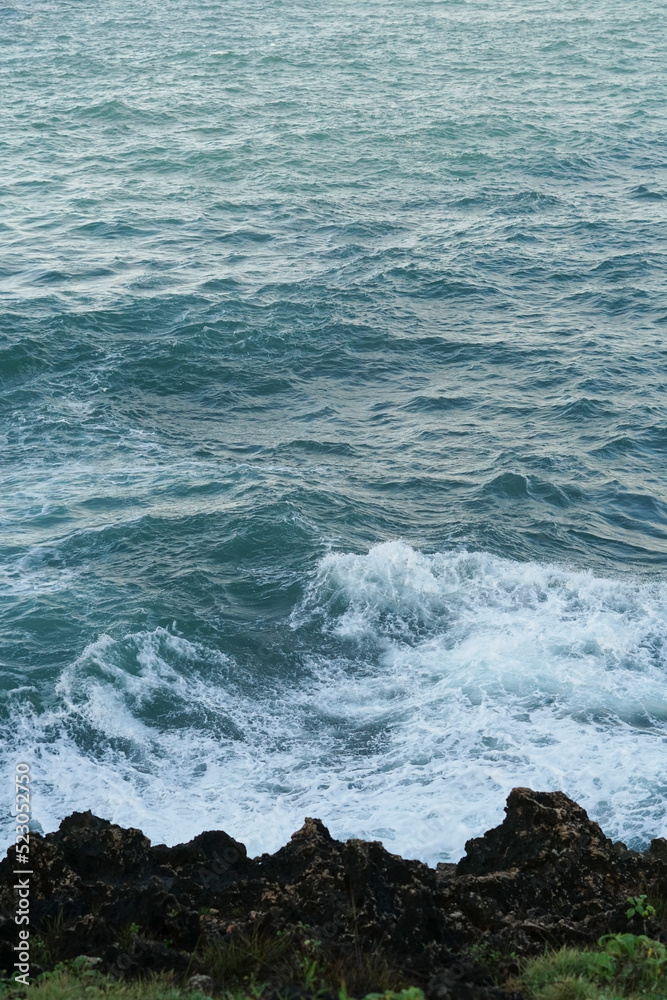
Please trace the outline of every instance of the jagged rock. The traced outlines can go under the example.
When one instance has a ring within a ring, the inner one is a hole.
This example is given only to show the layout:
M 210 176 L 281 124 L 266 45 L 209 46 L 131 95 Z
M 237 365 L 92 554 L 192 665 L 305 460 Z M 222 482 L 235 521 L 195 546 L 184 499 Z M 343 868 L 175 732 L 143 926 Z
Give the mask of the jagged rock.
M 448 893 L 473 924 L 496 935 L 498 944 L 511 944 L 523 951 L 531 951 L 531 942 L 555 944 L 594 942 L 603 932 L 627 929 L 627 895 L 649 890 L 662 897 L 667 889 L 667 867 L 655 853 L 639 854 L 607 839 L 598 825 L 590 820 L 584 810 L 561 792 L 544 793 L 517 787 L 508 798 L 504 823 L 479 838 L 468 841 L 464 858 L 458 864 L 456 878 L 449 883 Z M 663 930 L 656 925 L 653 930 L 657 937 Z
M 87 812 L 71 814 L 52 835 L 31 834 L 31 930 L 35 933 L 59 920 L 59 957 L 74 957 L 82 952 L 102 958 L 102 968 L 122 977 L 169 969 L 184 974 L 196 942 L 306 929 L 332 954 L 382 953 L 412 981 L 428 985 L 430 1000 L 492 1000 L 499 995 L 466 953 L 473 945 L 502 953 L 530 954 L 541 950 L 545 944 L 593 943 L 601 933 L 628 928 L 626 896 L 644 892 L 667 898 L 667 841 L 655 840 L 645 855 L 611 842 L 581 808 L 560 792 L 546 793 L 517 788 L 509 795 L 504 823 L 466 845 L 466 856 L 456 865 L 442 864 L 435 868 L 388 853 L 379 842 L 336 841 L 319 819 L 309 819 L 277 853 L 249 860 L 244 846 L 223 832 L 209 831 L 177 847 L 153 846 L 139 830 L 124 830 Z M 14 848 L 0 864 L 0 964 L 9 969 L 15 935 L 13 886 Z M 667 929 L 654 919 L 640 929 L 667 939 Z
M 667 862 L 667 839 L 663 838 L 657 838 L 652 840 L 649 850 L 652 856 L 661 860 Z
M 569 865 L 581 861 L 594 870 L 605 869 L 611 854 L 628 854 L 622 845 L 614 851 L 614 845 L 603 833 L 598 824 L 591 821 L 584 810 L 561 792 L 544 793 L 525 788 L 515 788 L 508 797 L 504 822 L 481 837 L 466 842 L 466 854 L 457 867 L 457 874 L 483 875 L 517 868 L 524 871 L 533 871 L 559 865 L 563 859 Z

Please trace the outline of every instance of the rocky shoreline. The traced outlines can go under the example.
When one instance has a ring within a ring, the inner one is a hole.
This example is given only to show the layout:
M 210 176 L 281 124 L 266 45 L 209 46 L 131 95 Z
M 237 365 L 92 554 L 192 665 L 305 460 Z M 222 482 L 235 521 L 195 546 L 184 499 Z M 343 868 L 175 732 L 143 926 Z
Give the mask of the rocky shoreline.
M 127 979 L 148 973 L 170 971 L 185 981 L 192 973 L 207 976 L 210 990 L 223 989 L 231 956 L 255 952 L 257 971 L 277 991 L 292 984 L 292 995 L 305 992 L 288 964 L 265 959 L 270 942 L 289 942 L 293 953 L 308 956 L 317 947 L 317 960 L 333 969 L 365 968 L 364 986 L 381 988 L 388 969 L 396 981 L 423 987 L 431 1000 L 489 1000 L 512 995 L 503 990 L 521 958 L 564 945 L 592 946 L 602 934 L 630 930 L 667 943 L 665 908 L 646 919 L 626 917 L 628 896 L 646 895 L 655 900 L 667 900 L 667 839 L 656 839 L 644 854 L 609 840 L 583 809 L 560 792 L 544 793 L 518 787 L 508 796 L 504 823 L 469 843 L 460 863 L 429 866 L 388 853 L 379 842 L 335 841 L 320 820 L 309 819 L 277 853 L 249 859 L 243 845 L 221 831 L 204 832 L 189 843 L 172 847 L 153 845 L 138 829 L 123 829 L 88 813 L 73 813 L 52 835 L 31 835 L 31 937 L 41 942 L 35 971 L 84 954 L 103 972 Z M 15 942 L 14 847 L 0 864 L 0 968 L 11 971 Z M 222 967 L 211 955 L 226 956 Z

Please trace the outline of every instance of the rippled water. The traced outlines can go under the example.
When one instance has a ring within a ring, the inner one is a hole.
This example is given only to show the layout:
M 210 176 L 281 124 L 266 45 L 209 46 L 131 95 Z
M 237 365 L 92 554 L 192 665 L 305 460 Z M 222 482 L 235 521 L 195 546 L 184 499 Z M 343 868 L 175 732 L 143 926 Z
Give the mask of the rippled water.
M 608 833 L 638 845 L 667 831 L 667 409 L 666 405 L 667 3 L 631 4 L 628 0 L 307 2 L 26 0 L 0 6 L 0 605 L 3 756 L 34 763 L 36 815 L 46 830 L 74 808 L 87 808 L 171 843 L 219 825 L 257 851 L 278 847 L 307 815 L 320 815 L 336 835 L 381 838 L 389 848 L 432 861 L 460 856 L 465 839 L 497 821 L 513 784 L 562 789 L 580 800 Z

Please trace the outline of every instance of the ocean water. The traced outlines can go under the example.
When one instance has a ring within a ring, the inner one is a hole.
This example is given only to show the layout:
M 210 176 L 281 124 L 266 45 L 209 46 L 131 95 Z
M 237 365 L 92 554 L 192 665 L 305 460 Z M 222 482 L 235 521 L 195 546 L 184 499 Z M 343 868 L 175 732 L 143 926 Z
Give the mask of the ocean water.
M 582 803 L 608 834 L 638 847 L 667 832 L 667 31 L 667 3 L 608 0 L 257 0 L 6 0 L 0 8 L 0 723 L 3 764 L 32 763 L 35 819 L 48 831 L 73 809 L 91 810 L 170 844 L 219 826 L 258 852 L 278 848 L 309 814 L 321 817 L 336 836 L 381 839 L 390 850 L 431 861 L 460 858 L 466 840 L 500 821 L 506 794 L 516 784 L 563 790 Z M 7 777 L 0 799 L 9 840 L 12 787 Z

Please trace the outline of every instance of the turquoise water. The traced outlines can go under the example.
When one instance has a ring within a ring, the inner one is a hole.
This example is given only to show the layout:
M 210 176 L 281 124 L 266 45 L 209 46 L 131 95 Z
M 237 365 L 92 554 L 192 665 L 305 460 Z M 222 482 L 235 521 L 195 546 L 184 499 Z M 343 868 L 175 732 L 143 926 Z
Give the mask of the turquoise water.
M 15 0 L 0 7 L 0 622 L 1 727 L 4 760 L 33 763 L 36 817 L 47 830 L 74 808 L 88 809 L 172 843 L 219 825 L 257 851 L 276 848 L 309 815 L 321 816 L 335 835 L 380 838 L 393 850 L 432 861 L 461 856 L 465 839 L 497 822 L 512 785 L 563 789 L 581 802 L 609 833 L 638 846 L 667 831 L 667 346 L 667 75 L 667 3 L 635 4 L 623 0 L 310 2 Z M 10 784 L 1 794 L 5 820 L 11 809 Z

